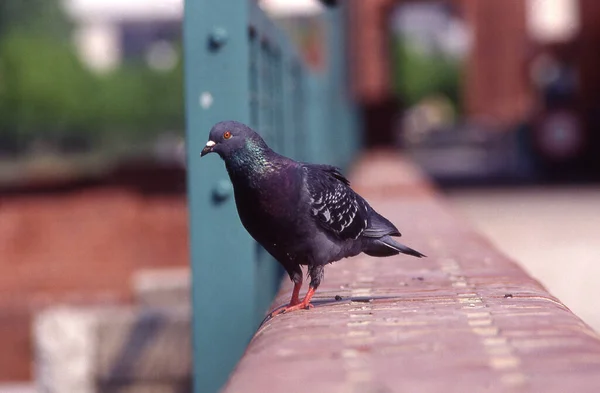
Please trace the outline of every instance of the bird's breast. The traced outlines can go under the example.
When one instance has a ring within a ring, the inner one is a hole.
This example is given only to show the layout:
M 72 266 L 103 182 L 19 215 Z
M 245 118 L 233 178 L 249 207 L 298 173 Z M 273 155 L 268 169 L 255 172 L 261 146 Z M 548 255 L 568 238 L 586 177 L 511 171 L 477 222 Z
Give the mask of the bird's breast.
M 234 185 L 236 204 L 240 218 L 244 226 L 253 237 L 267 248 L 265 243 L 282 243 L 289 237 L 299 236 L 302 229 L 298 219 L 302 216 L 302 204 L 300 200 L 300 193 L 284 180 L 277 182 L 267 182 L 256 187 Z

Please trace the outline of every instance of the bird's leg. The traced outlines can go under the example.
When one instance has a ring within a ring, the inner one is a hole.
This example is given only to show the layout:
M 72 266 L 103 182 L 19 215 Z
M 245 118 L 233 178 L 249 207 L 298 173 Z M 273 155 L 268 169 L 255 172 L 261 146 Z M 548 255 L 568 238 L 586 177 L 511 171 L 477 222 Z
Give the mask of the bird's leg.
M 300 291 L 302 284 L 302 278 L 300 278 L 300 280 L 294 282 L 294 286 L 291 299 L 289 304 L 288 307 L 294 306 L 300 303 L 299 296 Z
M 290 301 L 288 307 L 294 306 L 300 303 L 299 296 L 300 291 L 303 281 L 302 269 L 301 269 L 300 265 L 296 265 L 291 268 L 288 271 L 290 278 L 294 284 L 291 300 Z
M 323 266 L 313 266 L 309 267 L 308 273 L 311 278 L 308 291 L 305 296 L 303 300 L 297 304 L 293 305 L 291 303 L 286 307 L 276 314 L 287 312 L 304 309 L 309 309 L 314 307 L 310 302 L 318 287 L 323 276 Z
M 290 277 L 294 284 L 292 295 L 289 304 L 278 309 L 272 312 L 269 316 L 270 317 L 289 311 L 289 309 L 301 303 L 299 299 L 299 295 L 300 291 L 303 281 L 302 271 L 299 264 L 290 268 L 286 268 Z
M 314 307 L 310 302 L 318 287 L 324 275 L 324 269 L 322 265 L 314 265 L 310 266 L 309 265 L 308 274 L 312 280 L 309 285 L 309 289 L 302 302 L 295 306 L 298 309 L 308 309 Z M 287 311 L 292 311 L 291 309 Z
M 282 313 L 287 313 L 293 311 L 304 309 L 309 309 L 314 307 L 310 302 L 310 301 L 314 294 L 316 289 L 312 286 L 310 286 L 308 291 L 303 300 L 294 305 L 289 305 L 281 308 L 271 313 L 271 317 L 278 315 Z
M 310 302 L 323 277 L 323 266 L 310 266 L 308 272 L 311 279 L 308 291 L 301 303 L 299 300 L 299 294 L 302 283 L 301 269 L 297 269 L 301 271 L 299 275 L 290 273 L 290 276 L 294 282 L 294 287 L 291 300 L 288 305 L 274 311 L 268 317 L 273 317 L 280 314 L 303 309 L 309 309 L 314 307 Z
M 302 302 L 293 307 L 292 307 L 285 311 L 287 312 L 300 309 L 307 309 L 314 308 L 314 307 L 310 302 L 316 290 L 316 288 L 311 285 Z

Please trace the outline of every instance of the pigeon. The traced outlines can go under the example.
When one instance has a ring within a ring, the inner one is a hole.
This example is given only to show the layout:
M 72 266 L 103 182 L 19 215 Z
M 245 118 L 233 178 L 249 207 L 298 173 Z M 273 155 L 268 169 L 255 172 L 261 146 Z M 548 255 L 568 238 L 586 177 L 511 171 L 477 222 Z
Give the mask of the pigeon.
M 380 215 L 359 195 L 351 188 L 349 182 L 335 166 L 299 162 L 281 155 L 270 149 L 261 136 L 247 125 L 234 121 L 223 121 L 214 125 L 210 131 L 208 142 L 201 152 L 202 157 L 210 153 L 217 153 L 223 160 L 232 183 L 237 210 L 242 224 L 252 237 L 284 267 L 294 285 L 290 302 L 272 315 L 313 307 L 311 300 L 324 276 L 324 265 L 363 253 L 376 257 L 386 257 L 402 253 L 420 258 L 426 256 L 392 239 L 401 235 L 397 228 L 387 219 Z M 303 281 L 301 265 L 306 265 L 310 279 L 309 288 L 302 301 L 299 297 Z

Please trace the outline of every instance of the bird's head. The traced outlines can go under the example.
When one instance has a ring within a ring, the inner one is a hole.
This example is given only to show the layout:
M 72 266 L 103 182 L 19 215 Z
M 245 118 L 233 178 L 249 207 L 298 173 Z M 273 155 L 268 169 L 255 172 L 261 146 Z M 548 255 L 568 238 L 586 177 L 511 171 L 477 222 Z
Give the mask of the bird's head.
M 218 154 L 221 158 L 226 159 L 230 157 L 234 152 L 246 149 L 250 141 L 251 145 L 267 148 L 266 144 L 260 136 L 248 126 L 242 123 L 234 121 L 223 121 L 214 125 L 210 131 L 209 135 L 209 139 L 202 151 L 201 156 L 214 152 Z

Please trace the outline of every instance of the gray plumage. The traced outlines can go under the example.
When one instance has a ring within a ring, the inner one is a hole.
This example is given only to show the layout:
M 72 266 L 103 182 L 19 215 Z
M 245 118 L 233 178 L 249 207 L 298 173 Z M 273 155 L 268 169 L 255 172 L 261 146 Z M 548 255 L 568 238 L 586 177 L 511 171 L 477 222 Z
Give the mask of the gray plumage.
M 323 276 L 323 266 L 347 257 L 355 256 L 362 252 L 372 256 L 381 257 L 396 255 L 400 253 L 423 258 L 421 253 L 399 243 L 392 238 L 401 235 L 397 228 L 388 220 L 379 214 L 359 195 L 350 188 L 349 182 L 336 167 L 298 162 L 278 154 L 269 148 L 261 137 L 246 125 L 233 121 L 219 122 L 211 129 L 208 143 L 202 152 L 203 157 L 206 153 L 215 152 L 223 159 L 233 185 L 236 204 L 241 221 L 250 234 L 276 259 L 283 265 L 290 277 L 298 287 L 289 305 L 298 304 L 297 293 L 302 282 L 301 265 L 307 265 L 310 278 L 310 287 L 316 290 Z

